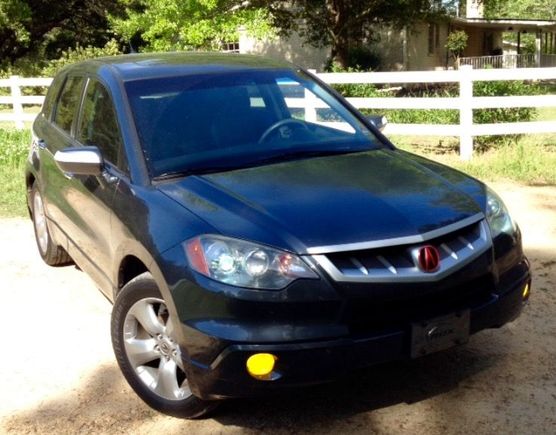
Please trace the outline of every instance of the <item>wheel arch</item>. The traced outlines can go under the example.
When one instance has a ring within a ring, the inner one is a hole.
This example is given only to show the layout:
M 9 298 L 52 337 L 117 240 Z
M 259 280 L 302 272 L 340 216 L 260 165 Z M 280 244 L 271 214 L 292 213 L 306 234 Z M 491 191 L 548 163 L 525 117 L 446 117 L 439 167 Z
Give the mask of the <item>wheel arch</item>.
M 36 179 L 35 175 L 31 172 L 27 172 L 25 175 L 26 190 L 27 196 L 26 195 L 27 201 L 27 209 L 30 217 L 32 218 L 32 208 L 30 204 L 31 199 L 30 197 L 32 189 L 32 188 L 36 181 Z
M 140 259 L 134 255 L 126 255 L 121 261 L 118 270 L 117 285 L 116 294 L 130 281 L 134 278 L 145 272 L 150 272 L 146 264 Z
M 152 256 L 142 245 L 135 241 L 128 241 L 119 247 L 116 257 L 120 259 L 117 264 L 112 276 L 112 282 L 114 283 L 113 294 L 113 302 L 124 286 L 136 277 L 146 272 L 151 274 L 157 285 L 165 300 L 169 297 L 170 291 L 166 283 L 163 275 L 158 265 L 155 261 Z

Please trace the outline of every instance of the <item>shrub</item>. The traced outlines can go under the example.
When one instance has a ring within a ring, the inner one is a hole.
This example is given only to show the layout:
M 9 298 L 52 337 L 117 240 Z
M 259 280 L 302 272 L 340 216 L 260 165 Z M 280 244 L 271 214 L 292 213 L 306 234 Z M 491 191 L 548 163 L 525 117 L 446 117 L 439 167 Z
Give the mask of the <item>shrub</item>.
M 70 48 L 62 53 L 61 57 L 57 59 L 49 61 L 42 71 L 43 76 L 51 77 L 55 75 L 57 71 L 67 65 L 80 61 L 98 57 L 118 55 L 118 54 L 122 54 L 119 44 L 116 40 L 112 39 L 106 43 L 106 45 L 102 48 L 90 46 L 85 47 L 79 46 L 75 48 Z
M 542 88 L 537 84 L 520 81 L 490 81 L 486 82 L 476 82 L 474 85 L 474 96 L 508 96 L 531 95 L 538 95 L 542 92 Z M 525 122 L 534 120 L 538 111 L 534 108 L 494 108 L 492 109 L 482 109 L 474 110 L 473 117 L 473 122 L 477 124 L 495 123 Z M 475 139 L 475 143 L 478 151 L 484 151 L 493 146 L 516 141 L 521 135 L 502 136 L 480 136 Z
M 371 84 L 335 84 L 331 86 L 345 97 L 368 97 L 389 96 L 379 91 L 375 85 Z M 347 72 L 351 73 L 358 72 L 367 72 L 367 71 L 357 68 L 350 67 L 346 69 L 342 68 L 339 64 L 333 63 L 327 71 L 337 73 Z
M 374 51 L 364 47 L 355 47 L 350 49 L 348 55 L 348 61 L 350 66 L 359 70 L 367 70 L 365 71 L 375 70 L 379 68 L 381 61 L 380 55 Z

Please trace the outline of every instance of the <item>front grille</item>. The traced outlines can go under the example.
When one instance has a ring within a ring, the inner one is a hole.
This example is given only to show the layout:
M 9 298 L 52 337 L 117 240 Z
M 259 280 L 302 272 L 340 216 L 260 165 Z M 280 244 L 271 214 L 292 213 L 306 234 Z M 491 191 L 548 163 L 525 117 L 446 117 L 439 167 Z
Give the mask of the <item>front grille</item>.
M 413 282 L 436 281 L 459 269 L 467 264 L 490 248 L 491 243 L 486 222 L 483 220 L 418 243 L 414 243 L 360 250 L 313 255 L 314 259 L 321 265 L 334 280 L 340 282 Z M 440 255 L 440 267 L 435 273 L 427 273 L 420 270 L 416 263 L 415 250 L 424 244 L 436 246 Z

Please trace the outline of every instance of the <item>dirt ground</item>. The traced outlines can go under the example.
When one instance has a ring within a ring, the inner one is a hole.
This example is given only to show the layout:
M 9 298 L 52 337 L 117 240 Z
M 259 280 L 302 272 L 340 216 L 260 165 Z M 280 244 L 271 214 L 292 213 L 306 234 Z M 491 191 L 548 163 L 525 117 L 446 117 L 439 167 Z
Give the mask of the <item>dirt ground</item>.
M 531 302 L 520 319 L 500 329 L 484 331 L 472 337 L 466 346 L 416 360 L 385 365 L 357 372 L 335 383 L 291 392 L 285 395 L 266 399 L 228 401 L 209 420 L 187 421 L 161 415 L 144 405 L 126 384 L 115 363 L 110 344 L 109 321 L 111 307 L 87 276 L 73 267 L 51 268 L 43 265 L 36 251 L 30 221 L 23 219 L 0 220 L 0 266 L 2 306 L 0 324 L 3 340 L 0 363 L 0 433 L 165 433 L 309 433 L 468 434 L 555 434 L 556 427 L 556 187 L 526 187 L 505 183 L 494 186 L 506 201 L 523 230 L 526 252 L 532 262 L 534 281 Z

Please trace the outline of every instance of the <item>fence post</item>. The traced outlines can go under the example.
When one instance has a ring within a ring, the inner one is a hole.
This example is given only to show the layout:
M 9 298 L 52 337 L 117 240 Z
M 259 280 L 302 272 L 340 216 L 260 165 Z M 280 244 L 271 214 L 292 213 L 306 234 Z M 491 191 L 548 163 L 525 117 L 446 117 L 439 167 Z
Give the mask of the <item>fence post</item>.
M 23 114 L 24 116 L 23 106 L 21 100 L 21 90 L 19 84 L 19 76 L 10 76 L 10 83 L 12 102 L 13 112 L 15 116 L 15 125 L 17 129 L 24 129 L 25 125 L 24 126 Z
M 463 160 L 470 160 L 473 153 L 473 138 L 472 134 L 473 120 L 473 111 L 472 107 L 473 91 L 473 83 L 471 75 L 473 68 L 471 65 L 462 65 L 459 70 L 460 78 L 459 77 L 460 105 L 460 158 Z

